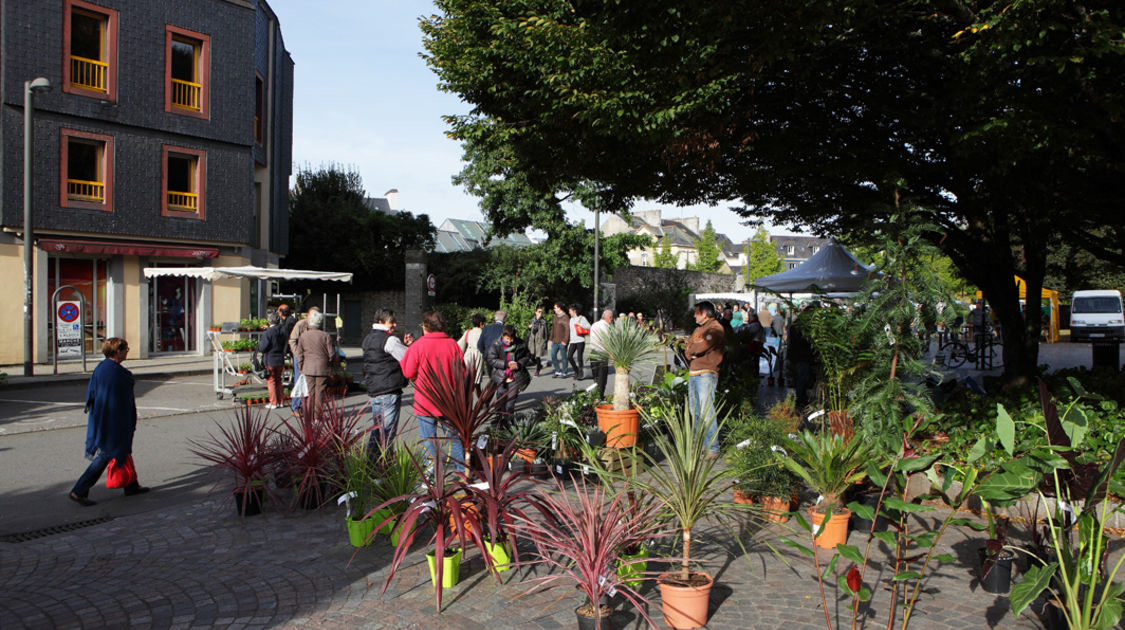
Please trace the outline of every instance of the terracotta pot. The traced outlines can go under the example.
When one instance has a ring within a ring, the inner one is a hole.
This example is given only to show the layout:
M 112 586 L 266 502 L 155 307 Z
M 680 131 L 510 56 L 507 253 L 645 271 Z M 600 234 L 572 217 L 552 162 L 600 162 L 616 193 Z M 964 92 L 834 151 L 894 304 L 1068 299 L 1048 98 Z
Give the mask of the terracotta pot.
M 829 521 L 820 535 L 816 537 L 814 541 L 817 546 L 826 549 L 835 549 L 837 544 L 847 544 L 848 526 L 851 514 L 850 510 L 841 507 L 833 509 Z M 819 531 L 825 515 L 813 507 L 809 509 L 814 532 Z
M 748 493 L 745 493 L 735 487 L 734 491 L 734 502 L 738 504 L 750 505 L 754 504 L 754 499 L 752 495 Z
M 789 512 L 791 511 L 792 497 L 786 497 L 766 496 L 758 498 L 762 508 L 762 518 L 766 521 L 776 523 L 787 523 L 789 519 Z
M 661 574 L 658 579 L 662 602 L 662 607 L 665 623 L 678 630 L 686 630 L 703 627 L 707 623 L 710 591 L 713 585 L 713 579 L 705 573 L 691 573 L 692 576 L 703 576 L 706 580 L 706 584 L 698 586 L 681 585 L 676 582 L 676 573 Z
M 639 423 L 640 415 L 639 410 L 632 408 L 621 411 L 614 410 L 611 405 L 600 405 L 595 408 L 599 427 L 606 435 L 606 446 L 612 448 L 628 448 L 634 446 L 639 430 Z

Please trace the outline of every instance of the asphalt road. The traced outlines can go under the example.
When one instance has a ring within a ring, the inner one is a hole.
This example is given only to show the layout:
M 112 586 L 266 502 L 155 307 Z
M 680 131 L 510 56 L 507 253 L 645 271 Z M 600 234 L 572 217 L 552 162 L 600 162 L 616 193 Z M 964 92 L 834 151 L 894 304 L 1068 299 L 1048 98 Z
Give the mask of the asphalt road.
M 87 420 L 83 411 L 86 383 L 77 383 L 38 387 L 0 389 L 0 537 L 106 517 L 114 517 L 162 509 L 170 505 L 199 501 L 210 491 L 212 481 L 203 462 L 189 453 L 189 441 L 203 439 L 216 430 L 216 422 L 227 423 L 236 409 L 230 398 L 217 400 L 209 375 L 191 375 L 162 379 L 137 378 L 136 393 L 140 419 L 134 441 L 134 459 L 141 483 L 154 489 L 148 494 L 127 498 L 118 490 L 107 490 L 102 479 L 89 494 L 99 504 L 85 508 L 67 499 L 67 494 L 88 463 L 83 454 Z M 534 405 L 544 396 L 568 393 L 578 387 L 587 388 L 592 382 L 550 378 L 548 369 L 519 397 L 518 410 Z M 400 431 L 407 440 L 417 432 L 409 388 L 403 401 Z M 344 401 L 349 406 L 366 404 L 367 397 L 363 392 L 350 394 Z M 282 410 L 271 412 L 279 422 Z

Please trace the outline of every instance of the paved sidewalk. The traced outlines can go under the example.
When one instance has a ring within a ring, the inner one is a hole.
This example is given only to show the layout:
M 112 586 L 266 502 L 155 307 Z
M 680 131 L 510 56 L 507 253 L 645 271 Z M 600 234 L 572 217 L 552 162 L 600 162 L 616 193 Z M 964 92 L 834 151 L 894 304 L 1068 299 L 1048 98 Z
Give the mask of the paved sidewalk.
M 505 584 L 498 586 L 474 551 L 466 556 L 460 584 L 445 593 L 443 613 L 436 614 L 422 547 L 415 548 L 385 595 L 380 594 L 392 550 L 384 537 L 357 553 L 347 543 L 341 510 L 292 514 L 272 512 L 242 520 L 235 516 L 232 505 L 207 500 L 19 543 L 0 543 L 0 619 L 4 628 L 513 628 L 552 630 L 574 627 L 579 596 L 569 587 L 527 596 L 515 573 L 504 573 Z M 726 532 L 703 528 L 694 548 L 702 552 L 717 581 L 712 597 L 711 630 L 755 628 L 819 629 L 825 626 L 810 561 L 794 553 L 783 552 L 792 569 L 764 545 L 755 545 L 745 557 Z M 911 627 L 920 630 L 980 628 L 1012 629 L 1036 627 L 1032 619 L 1011 617 L 1006 599 L 978 591 L 967 564 L 980 542 L 953 531 L 942 543 L 960 562 L 940 568 L 927 583 Z M 850 626 L 850 616 L 833 583 L 827 587 L 833 622 Z M 625 605 L 617 603 L 613 627 L 644 627 L 643 621 Z M 887 593 L 875 588 L 877 601 L 867 627 L 884 627 Z M 660 625 L 657 589 L 645 586 Z M 772 526 L 763 537 L 775 544 L 781 526 Z M 748 521 L 742 539 L 749 541 L 755 529 Z

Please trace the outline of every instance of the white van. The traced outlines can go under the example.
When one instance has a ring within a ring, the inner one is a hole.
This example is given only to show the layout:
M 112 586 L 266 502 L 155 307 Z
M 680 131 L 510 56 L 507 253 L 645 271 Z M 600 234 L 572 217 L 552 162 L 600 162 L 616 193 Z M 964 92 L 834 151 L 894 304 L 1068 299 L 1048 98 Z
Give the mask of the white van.
M 1072 300 L 1070 326 L 1071 341 L 1079 342 L 1105 339 L 1120 341 L 1125 340 L 1125 319 L 1123 315 L 1122 296 L 1118 290 L 1085 290 L 1073 292 Z

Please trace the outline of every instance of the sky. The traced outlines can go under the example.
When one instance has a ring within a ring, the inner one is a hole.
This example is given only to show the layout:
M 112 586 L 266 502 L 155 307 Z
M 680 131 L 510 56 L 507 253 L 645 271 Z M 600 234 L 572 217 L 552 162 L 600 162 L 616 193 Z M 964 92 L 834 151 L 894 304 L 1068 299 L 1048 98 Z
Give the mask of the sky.
M 329 0 L 321 3 L 304 0 L 268 0 L 278 17 L 284 43 L 294 62 L 293 172 L 335 163 L 359 172 L 369 196 L 383 196 L 389 189 L 398 189 L 402 208 L 416 214 L 428 214 L 436 227 L 447 218 L 483 220 L 477 199 L 450 181 L 462 168 L 460 144 L 445 135 L 447 128 L 441 116 L 469 113 L 470 107 L 455 95 L 439 91 L 437 77 L 418 54 L 422 51 L 422 34 L 417 21 L 437 11 L 428 0 Z M 701 223 L 711 218 L 715 229 L 737 242 L 743 242 L 753 234 L 727 206 L 678 208 L 645 201 L 636 202 L 634 210 L 664 209 L 665 218 L 701 216 Z M 593 214 L 579 207 L 568 210 L 569 219 L 593 225 Z

